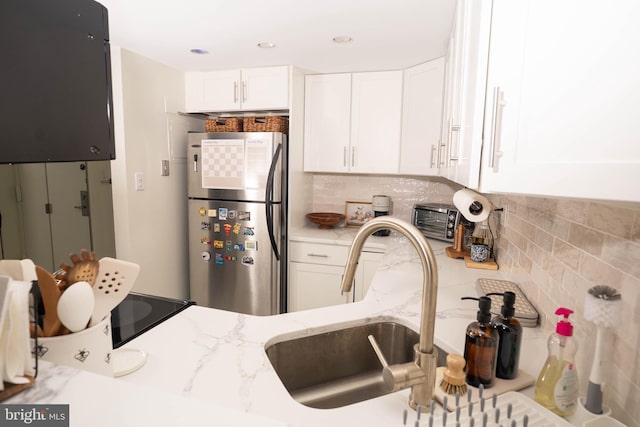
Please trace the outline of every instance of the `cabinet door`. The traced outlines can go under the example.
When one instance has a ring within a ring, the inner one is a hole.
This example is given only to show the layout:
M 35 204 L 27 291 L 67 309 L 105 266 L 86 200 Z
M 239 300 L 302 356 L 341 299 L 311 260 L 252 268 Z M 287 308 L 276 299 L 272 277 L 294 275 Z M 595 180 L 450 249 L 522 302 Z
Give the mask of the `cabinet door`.
M 242 110 L 249 111 L 266 110 L 289 109 L 289 74 L 287 65 L 278 67 L 270 67 L 242 69 L 241 74 L 242 81 L 241 84 L 241 98 Z
M 522 1 L 495 0 L 493 10 L 485 127 L 487 155 L 483 155 L 482 190 L 597 199 L 640 201 L 637 185 L 640 174 L 640 128 L 637 118 L 637 101 L 640 97 L 640 85 L 637 77 L 640 72 L 637 49 L 640 44 L 640 9 L 636 0 L 620 0 L 614 7 L 606 8 L 596 1 L 569 1 L 557 2 L 548 0 Z
M 221 71 L 201 72 L 189 72 L 185 73 L 185 99 L 187 112 L 235 111 L 240 109 L 241 87 L 240 74 L 240 70 L 225 70 Z
M 454 27 L 450 41 L 446 87 L 447 93 L 446 97 L 447 101 L 443 124 L 442 135 L 440 175 L 467 187 L 478 189 L 479 183 L 485 94 L 491 13 L 491 2 L 468 0 L 460 0 L 457 5 Z
M 308 75 L 305 79 L 305 115 L 304 138 L 304 170 L 308 172 L 348 172 L 348 155 L 350 143 L 351 95 L 351 73 L 316 75 Z
M 344 270 L 344 266 L 338 266 L 292 262 L 289 265 L 289 275 L 290 280 L 289 287 L 288 311 L 291 312 L 347 303 L 352 301 L 353 295 L 350 293 L 341 294 L 340 287 Z
M 443 101 L 444 71 L 444 58 L 440 58 L 408 69 L 404 73 L 404 90 L 402 118 L 402 135 L 399 172 L 403 174 L 420 175 L 437 175 L 438 171 L 437 159 L 440 140 Z
M 352 83 L 351 149 L 348 154 L 351 172 L 391 174 L 399 172 L 401 125 L 402 99 L 402 71 L 390 71 L 388 72 L 354 73 Z
M 354 290 L 354 301 L 360 301 L 365 297 L 384 256 L 384 253 L 366 252 L 362 252 L 359 261 L 355 279 Z

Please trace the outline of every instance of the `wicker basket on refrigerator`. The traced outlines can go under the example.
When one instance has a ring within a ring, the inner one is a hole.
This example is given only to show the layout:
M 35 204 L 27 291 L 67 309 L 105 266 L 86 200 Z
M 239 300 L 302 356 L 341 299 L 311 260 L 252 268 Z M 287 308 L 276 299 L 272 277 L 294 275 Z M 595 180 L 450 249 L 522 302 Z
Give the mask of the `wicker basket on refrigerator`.
M 205 122 L 205 126 L 206 132 L 242 132 L 243 122 L 242 118 L 208 118 Z
M 277 116 L 246 116 L 244 120 L 243 128 L 245 132 L 277 132 L 288 133 L 288 118 Z

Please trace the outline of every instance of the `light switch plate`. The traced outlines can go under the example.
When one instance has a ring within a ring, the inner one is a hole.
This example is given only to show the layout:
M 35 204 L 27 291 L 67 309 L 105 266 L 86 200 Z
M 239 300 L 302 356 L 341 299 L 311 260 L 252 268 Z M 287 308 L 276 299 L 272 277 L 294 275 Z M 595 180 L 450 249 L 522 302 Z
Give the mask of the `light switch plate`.
M 136 191 L 140 191 L 144 190 L 144 173 L 142 172 L 136 172 L 134 176 L 135 180 L 135 189 Z

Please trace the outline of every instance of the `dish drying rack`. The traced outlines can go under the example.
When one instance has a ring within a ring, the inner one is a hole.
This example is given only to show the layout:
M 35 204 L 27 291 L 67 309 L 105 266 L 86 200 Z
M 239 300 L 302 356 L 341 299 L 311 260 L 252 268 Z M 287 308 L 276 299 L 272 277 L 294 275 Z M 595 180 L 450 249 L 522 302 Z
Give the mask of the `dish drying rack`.
M 482 396 L 483 391 L 481 387 L 478 392 L 481 396 L 478 404 L 471 403 L 471 388 L 466 396 L 452 396 L 448 398 L 456 400 L 456 411 L 448 412 L 442 409 L 436 409 L 433 400 L 430 408 L 424 408 L 418 407 L 414 421 L 409 420 L 408 411 L 403 411 L 403 425 L 411 427 L 494 427 L 551 427 L 572 426 L 569 422 L 543 407 L 521 393 L 509 392 L 499 395 L 494 394 L 488 399 Z M 448 404 L 444 401 L 443 409 Z M 458 402 L 463 399 L 467 400 L 464 402 Z

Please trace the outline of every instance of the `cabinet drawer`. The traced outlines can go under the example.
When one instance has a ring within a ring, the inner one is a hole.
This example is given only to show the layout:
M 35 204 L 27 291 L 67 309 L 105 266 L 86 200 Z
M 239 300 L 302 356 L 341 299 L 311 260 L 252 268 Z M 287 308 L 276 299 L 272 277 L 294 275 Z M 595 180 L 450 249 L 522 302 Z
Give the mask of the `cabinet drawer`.
M 345 246 L 339 246 L 313 243 L 291 242 L 290 247 L 290 261 L 317 264 L 344 266 L 346 262 L 349 248 Z

